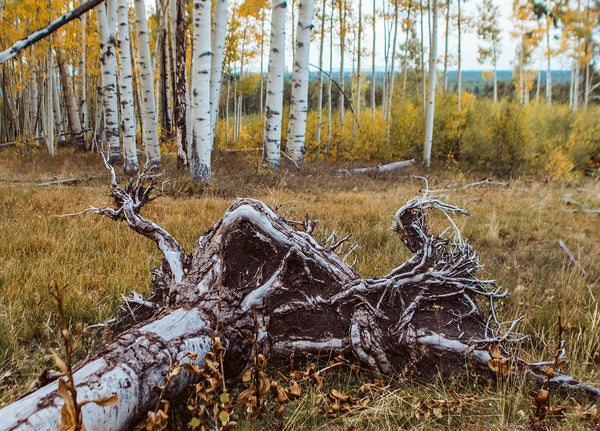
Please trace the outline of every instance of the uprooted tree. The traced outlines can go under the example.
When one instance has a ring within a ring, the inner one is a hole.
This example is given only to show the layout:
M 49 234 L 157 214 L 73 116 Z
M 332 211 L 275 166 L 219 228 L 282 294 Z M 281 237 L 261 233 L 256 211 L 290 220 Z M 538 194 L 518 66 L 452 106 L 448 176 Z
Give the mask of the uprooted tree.
M 455 372 L 468 364 L 482 373 L 491 373 L 490 368 L 512 367 L 523 374 L 596 397 L 599 391 L 556 371 L 544 374 L 544 363 L 530 363 L 510 357 L 507 346 L 524 338 L 513 331 L 518 319 L 503 328 L 496 318 L 495 303 L 508 294 L 491 281 L 480 280 L 476 274 L 479 267 L 475 253 L 463 240 L 449 215 L 465 211 L 425 196 L 411 200 L 396 212 L 394 229 L 414 256 L 381 278 L 364 279 L 334 253 L 341 242 L 332 238 L 321 244 L 311 235 L 316 222 L 287 220 L 262 203 L 248 198 L 235 201 L 220 221 L 199 238 L 194 251 L 189 255 L 167 231 L 140 215 L 141 208 L 155 197 L 156 187 L 144 183 L 141 176 L 122 189 L 117 183 L 113 169 L 111 195 L 115 208 L 88 209 L 116 220 L 125 220 L 130 228 L 154 241 L 164 255 L 163 265 L 152 270 L 154 290 L 151 299 L 131 298 L 150 317 L 120 335 L 115 341 L 77 367 L 73 377 L 81 400 L 101 399 L 117 393 L 119 402 L 111 408 L 89 403 L 81 409 L 86 429 L 118 430 L 127 428 L 158 402 L 152 387 L 163 385 L 173 359 L 202 366 L 217 332 L 227 350 L 224 362 L 225 374 L 230 377 L 240 376 L 251 364 L 259 348 L 266 357 L 294 357 L 344 352 L 365 366 L 388 375 L 412 366 L 418 371 L 440 368 L 442 373 Z M 55 429 L 60 420 L 61 397 L 57 393 L 56 381 L 0 410 L 0 429 Z M 431 210 L 439 210 L 448 216 L 455 234 L 432 235 L 426 217 Z M 167 396 L 175 396 L 197 377 L 184 371 L 170 383 Z

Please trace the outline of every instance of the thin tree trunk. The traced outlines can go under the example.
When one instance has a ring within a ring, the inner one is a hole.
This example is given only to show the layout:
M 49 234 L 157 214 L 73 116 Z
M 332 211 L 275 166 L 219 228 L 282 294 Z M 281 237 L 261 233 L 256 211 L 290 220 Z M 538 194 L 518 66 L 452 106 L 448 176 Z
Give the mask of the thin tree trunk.
M 357 56 L 357 83 L 356 85 L 357 89 L 356 91 L 357 95 L 356 99 L 357 101 L 355 105 L 356 117 L 360 120 L 361 106 L 361 86 L 362 82 L 361 69 L 361 65 L 362 49 L 361 44 L 363 35 L 362 16 L 362 0 L 359 0 L 358 15 L 358 23 Z
M 63 141 L 65 140 L 61 137 L 65 130 L 65 125 L 64 127 L 63 120 L 58 93 L 58 85 L 56 75 L 54 68 L 55 59 L 54 52 L 53 48 L 51 57 L 53 62 L 51 65 L 52 67 L 51 81 L 52 79 L 52 106 L 54 121 L 57 131 L 59 143 L 65 142 Z M 5 93 L 9 94 L 8 92 Z
M 115 54 L 116 43 L 108 27 L 107 14 L 105 4 L 100 4 L 96 10 L 97 14 L 98 32 L 100 36 L 100 52 L 102 84 L 102 93 L 105 124 L 105 136 L 108 146 L 109 162 L 113 165 L 122 164 L 122 157 L 120 147 L 120 140 L 117 97 L 117 83 L 115 77 L 117 66 Z
M 448 53 L 449 31 L 450 6 L 451 0 L 447 0 L 446 5 L 445 29 L 445 45 L 444 58 L 443 81 L 443 92 L 446 93 L 447 91 L 448 77 L 447 73 L 448 57 L 449 57 Z
M 80 76 L 79 107 L 79 111 L 81 119 L 82 128 L 86 129 L 88 126 L 88 112 L 87 89 L 87 80 L 86 57 L 87 46 L 85 42 L 86 41 L 86 37 L 87 15 L 85 14 L 80 17 L 80 29 L 82 44 L 78 69 Z
M 552 105 L 552 90 L 551 67 L 551 60 L 550 37 L 550 29 L 551 17 L 547 15 L 546 24 L 546 45 L 547 43 L 546 50 L 547 59 L 546 80 L 546 101 L 547 105 Z
M 290 157 L 298 163 L 304 162 L 304 155 L 306 151 L 306 121 L 308 105 L 309 65 L 311 36 L 313 26 L 312 22 L 313 18 L 314 0 L 299 0 L 298 7 L 299 7 L 298 20 L 296 34 L 296 47 L 294 57 L 295 58 L 292 79 L 292 86 L 290 110 L 286 148 Z
M 150 54 L 148 29 L 146 17 L 146 13 L 145 0 L 134 0 L 135 11 L 139 61 L 140 73 L 140 81 L 142 92 L 141 98 L 142 106 L 142 119 L 143 141 L 145 146 L 147 161 L 153 168 L 160 168 L 161 162 L 161 158 L 158 138 L 156 106 L 153 87 L 154 83 L 154 76 Z
M 210 87 L 211 65 L 212 56 L 211 51 L 210 23 L 211 17 L 211 0 L 194 0 L 193 7 L 193 32 L 194 58 L 192 72 L 192 139 L 190 147 L 190 173 L 193 181 L 201 181 L 208 184 L 211 178 L 211 156 L 212 152 L 211 131 Z
M 391 118 L 391 109 L 393 98 L 394 88 L 395 74 L 395 70 L 397 39 L 399 16 L 398 0 L 394 0 L 394 30 L 391 54 L 390 76 L 389 77 L 388 93 L 386 96 L 387 101 L 386 110 L 387 129 L 386 138 L 386 142 L 389 141 L 389 134 Z
M 85 151 L 85 138 L 81 126 L 80 119 L 70 79 L 64 59 L 65 55 L 62 50 L 58 50 L 56 56 L 57 62 L 62 79 L 64 96 L 70 125 L 71 133 L 73 140 L 75 152 L 81 152 Z
M 326 145 L 326 153 L 329 155 L 331 147 L 332 135 L 332 89 L 333 67 L 333 47 L 334 9 L 334 1 L 332 0 L 331 3 L 330 26 L 329 49 L 329 65 L 328 88 L 328 131 Z
M 174 118 L 177 135 L 178 166 L 182 167 L 188 165 L 188 128 L 187 115 L 189 100 L 187 89 L 186 56 L 187 46 L 187 42 L 185 33 L 186 29 L 185 10 L 185 0 L 177 0 L 176 12 L 175 51 L 175 73 L 176 77 L 174 107 Z
M 376 83 L 375 74 L 375 65 L 376 43 L 376 0 L 373 0 L 372 35 L 373 39 L 372 46 L 372 51 L 371 74 L 371 114 L 373 121 L 375 118 L 375 103 L 376 105 L 375 96 Z
M 280 153 L 282 120 L 284 72 L 285 48 L 285 24 L 287 4 L 285 1 L 277 0 L 272 0 L 271 32 L 267 88 L 263 146 L 263 151 L 262 162 L 273 168 L 278 169 L 280 165 Z
M 133 96 L 133 87 L 131 63 L 131 56 L 128 8 L 127 0 L 118 0 L 117 8 L 118 24 L 118 31 L 119 79 L 121 117 L 121 129 L 123 133 L 123 143 L 124 163 L 123 170 L 126 175 L 134 175 L 138 170 L 138 164 L 136 146 L 136 127 Z
M 344 101 L 345 103 L 344 94 L 344 63 L 346 47 L 346 0 L 338 0 L 340 28 L 339 27 L 340 35 L 340 59 L 339 82 L 340 87 L 339 108 L 339 132 L 341 137 L 343 133 L 344 119 Z M 338 146 L 338 153 L 339 151 L 339 144 Z M 341 138 L 339 142 L 343 140 Z
M 437 41 L 437 0 L 432 0 L 432 7 L 433 21 L 431 29 L 431 43 L 429 63 L 429 80 L 428 99 L 426 121 L 426 126 L 424 150 L 423 156 L 424 164 L 428 168 L 430 165 L 433 131 L 435 99 L 436 73 Z
M 212 25 L 212 52 L 211 63 L 210 90 L 211 129 L 211 144 L 214 145 L 214 139 L 219 111 L 219 105 L 222 82 L 222 69 L 224 57 L 226 29 L 227 29 L 227 0 L 216 0 L 214 18 Z M 262 103 L 262 89 L 261 91 L 261 105 Z
M 44 81 L 45 85 L 44 110 L 44 134 L 46 138 L 46 143 L 49 156 L 54 158 L 55 152 L 54 125 L 53 110 L 53 87 L 55 80 L 51 77 L 54 73 L 53 67 L 54 59 L 53 47 L 50 47 L 49 52 L 49 57 L 46 63 L 46 78 Z
M 458 12 L 457 26 L 458 38 L 457 59 L 458 63 L 457 68 L 457 105 L 458 113 L 460 114 L 462 107 L 462 49 L 462 40 L 461 23 L 462 19 L 461 10 L 461 0 L 457 0 Z
M 321 22 L 320 35 L 319 60 L 318 83 L 318 98 L 317 119 L 317 123 L 315 133 L 315 140 L 317 148 L 317 156 L 320 152 L 321 137 L 322 117 L 323 93 L 323 59 L 324 47 L 325 25 L 325 11 L 326 1 L 322 0 Z
M 426 91 L 425 76 L 424 45 L 424 34 L 423 11 L 423 7 L 422 0 L 419 0 L 420 10 L 420 31 L 421 35 L 420 39 L 421 57 L 421 91 L 422 107 L 424 113 L 426 109 Z
M 402 66 L 403 72 L 402 100 L 402 105 L 404 105 L 407 85 L 407 70 L 408 48 L 410 29 L 411 25 L 410 20 L 411 14 L 412 2 L 410 2 L 408 8 L 406 30 L 404 49 L 403 62 Z

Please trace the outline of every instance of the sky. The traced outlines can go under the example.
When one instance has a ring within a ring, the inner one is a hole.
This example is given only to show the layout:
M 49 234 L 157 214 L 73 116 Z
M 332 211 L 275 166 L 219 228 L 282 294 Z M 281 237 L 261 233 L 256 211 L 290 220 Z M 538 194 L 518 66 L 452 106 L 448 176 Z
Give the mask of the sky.
M 513 26 L 511 19 L 512 13 L 512 0 L 494 0 L 499 7 L 500 13 L 499 22 L 501 30 L 501 53 L 497 66 L 497 70 L 513 70 L 515 61 L 515 51 L 517 43 L 510 35 L 510 31 Z M 462 70 L 482 70 L 491 69 L 490 64 L 482 65 L 477 62 L 478 42 L 477 33 L 473 30 L 467 33 L 463 32 L 462 41 Z M 438 71 L 443 67 L 445 24 L 444 14 L 439 14 L 438 19 Z M 372 44 L 371 32 L 369 28 L 361 42 L 368 52 L 368 58 L 363 59 L 362 71 L 369 71 L 371 67 L 371 56 L 370 52 Z M 482 0 L 462 0 L 462 13 L 474 19 L 478 16 L 477 6 Z M 451 55 L 457 53 L 457 37 L 452 25 L 449 40 L 449 51 Z M 319 44 L 315 39 L 311 45 L 311 64 L 318 64 Z M 286 67 L 290 69 L 292 62 L 291 37 L 291 28 L 288 24 L 287 35 L 290 48 L 287 52 Z M 383 69 L 384 65 L 383 49 L 378 48 L 376 59 L 376 68 Z M 552 64 L 552 69 L 563 69 L 569 67 L 565 59 L 560 59 Z M 370 16 L 372 12 L 372 3 L 363 6 L 363 16 Z M 328 70 L 329 54 L 326 42 L 324 60 L 325 70 Z M 339 53 L 334 53 L 333 59 L 334 69 L 339 66 Z M 535 56 L 533 67 L 538 67 L 540 56 L 539 51 Z M 383 35 L 383 24 L 380 24 L 377 29 L 378 35 Z M 450 70 L 456 70 L 457 66 L 456 61 L 448 66 Z M 427 38 L 427 22 L 425 17 L 425 38 Z M 403 37 L 399 32 L 398 38 L 403 41 Z M 418 34 L 418 19 L 413 18 L 416 22 Z M 292 20 L 288 10 L 288 21 Z M 348 70 L 352 67 L 349 63 Z M 365 5 L 369 1 L 363 1 Z M 380 5 L 380 0 L 376 2 Z

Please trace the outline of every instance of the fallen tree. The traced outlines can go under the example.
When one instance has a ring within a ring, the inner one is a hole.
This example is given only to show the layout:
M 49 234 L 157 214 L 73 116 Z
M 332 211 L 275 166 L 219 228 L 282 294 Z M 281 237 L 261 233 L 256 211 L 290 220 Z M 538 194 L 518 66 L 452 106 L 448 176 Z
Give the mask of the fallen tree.
M 342 242 L 332 238 L 320 244 L 311 234 L 316 222 L 287 220 L 262 203 L 251 199 L 238 199 L 217 223 L 200 237 L 191 255 L 163 228 L 139 215 L 143 206 L 154 199 L 154 185 L 145 186 L 141 176 L 121 189 L 111 167 L 113 208 L 91 208 L 87 210 L 126 222 L 132 229 L 155 242 L 164 256 L 163 265 L 153 269 L 154 294 L 148 299 L 134 297 L 130 301 L 145 310 L 146 319 L 122 334 L 111 344 L 75 368 L 74 379 L 81 400 L 103 399 L 117 393 L 119 402 L 110 407 L 89 403 L 81 409 L 86 429 L 125 430 L 156 404 L 158 396 L 152 389 L 164 384 L 173 360 L 201 366 L 217 332 L 227 351 L 224 362 L 225 375 L 234 379 L 251 366 L 258 350 L 268 357 L 313 356 L 342 352 L 370 368 L 389 375 L 412 367 L 424 373 L 454 373 L 470 365 L 482 374 L 516 368 L 536 379 L 598 396 L 598 390 L 555 371 L 549 374 L 545 367 L 553 363 L 533 364 L 511 358 L 505 346 L 524 338 L 513 331 L 519 319 L 504 326 L 497 321 L 494 304 L 508 294 L 492 281 L 477 278 L 479 266 L 474 250 L 462 240 L 449 215 L 465 211 L 426 196 L 411 200 L 396 212 L 394 229 L 414 256 L 379 279 L 363 278 L 334 253 Z M 58 394 L 55 381 L 0 411 L 0 428 L 5 430 L 26 429 L 56 429 L 63 400 Z M 455 235 L 431 234 L 426 214 L 437 209 L 449 217 Z M 195 377 L 183 370 L 169 385 L 167 396 L 179 394 Z M 476 305 L 486 303 L 485 310 Z

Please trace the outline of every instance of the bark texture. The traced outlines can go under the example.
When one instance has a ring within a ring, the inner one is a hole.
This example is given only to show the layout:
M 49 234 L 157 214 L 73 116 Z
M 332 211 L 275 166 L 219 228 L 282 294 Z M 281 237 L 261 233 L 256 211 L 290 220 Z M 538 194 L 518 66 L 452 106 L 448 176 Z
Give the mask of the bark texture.
M 474 250 L 462 240 L 456 227 L 452 237 L 432 234 L 426 221 L 429 211 L 438 210 L 448 216 L 465 211 L 426 196 L 411 200 L 395 213 L 393 229 L 414 255 L 381 278 L 363 278 L 334 253 L 342 242 L 332 238 L 320 244 L 311 234 L 316 222 L 295 222 L 286 219 L 262 203 L 251 199 L 238 199 L 226 212 L 222 219 L 200 237 L 193 252 L 188 255 L 171 235 L 139 214 L 140 208 L 151 199 L 154 187 L 132 182 L 123 190 L 117 186 L 113 170 L 112 196 L 116 207 L 90 210 L 127 223 L 135 231 L 154 241 L 166 258 L 161 268 L 153 269 L 154 292 L 151 299 L 134 298 L 130 301 L 154 312 L 153 316 L 124 333 L 113 343 L 79 367 L 75 379 L 82 399 L 92 399 L 118 393 L 120 402 L 114 407 L 84 406 L 83 415 L 87 429 L 125 429 L 158 400 L 151 388 L 165 383 L 168 367 L 174 357 L 186 362 L 185 353 L 196 353 L 195 364 L 202 366 L 216 329 L 227 351 L 224 364 L 225 376 L 239 376 L 252 364 L 256 352 L 251 339 L 257 330 L 258 346 L 267 357 L 312 356 L 341 352 L 354 357 L 365 366 L 387 375 L 413 368 L 427 374 L 458 372 L 470 364 L 489 374 L 488 362 L 492 358 L 486 348 L 491 344 L 504 345 L 524 338 L 512 331 L 519 319 L 506 327 L 497 322 L 493 303 L 508 294 L 492 281 L 480 280 L 475 273 L 480 268 Z M 0 411 L 0 423 L 4 429 L 55 429 L 62 400 L 57 395 L 55 381 Z M 555 371 L 551 382 L 598 397 L 598 390 Z M 193 380 L 184 370 L 170 386 L 170 395 L 174 396 Z M 541 366 L 513 360 L 533 377 L 543 380 Z

